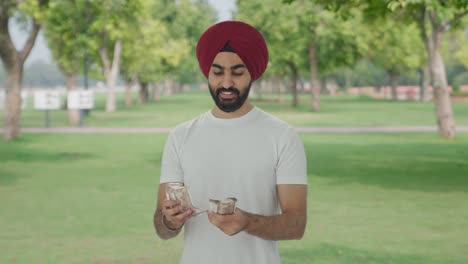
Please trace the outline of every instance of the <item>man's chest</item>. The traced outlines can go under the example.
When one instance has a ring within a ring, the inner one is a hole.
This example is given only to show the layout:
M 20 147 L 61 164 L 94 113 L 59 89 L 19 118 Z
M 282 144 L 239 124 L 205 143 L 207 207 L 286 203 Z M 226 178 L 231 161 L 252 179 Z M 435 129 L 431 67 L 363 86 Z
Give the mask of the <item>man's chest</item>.
M 273 141 L 265 136 L 226 134 L 222 135 L 221 134 L 209 137 L 210 138 L 193 136 L 186 141 L 180 158 L 183 171 L 185 184 L 193 191 L 196 200 L 204 201 L 207 197 L 211 198 L 220 199 L 230 196 L 236 197 L 250 195 L 255 192 L 271 192 L 275 190 L 276 182 L 275 171 L 278 160 L 277 147 Z

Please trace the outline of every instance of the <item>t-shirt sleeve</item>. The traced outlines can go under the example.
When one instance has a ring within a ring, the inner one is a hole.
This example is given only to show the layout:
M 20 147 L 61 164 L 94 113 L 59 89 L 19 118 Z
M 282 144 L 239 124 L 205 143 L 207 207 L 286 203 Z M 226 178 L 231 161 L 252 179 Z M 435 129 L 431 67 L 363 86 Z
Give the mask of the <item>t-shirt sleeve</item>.
M 279 151 L 279 157 L 277 166 L 276 170 L 277 184 L 307 184 L 307 162 L 303 143 L 294 128 L 290 127 L 285 135 L 282 139 L 281 143 L 281 147 Z
M 182 167 L 180 162 L 179 149 L 178 143 L 175 136 L 173 130 L 169 135 L 165 145 L 162 157 L 161 168 L 161 172 L 160 183 L 173 182 L 183 182 L 184 180 Z

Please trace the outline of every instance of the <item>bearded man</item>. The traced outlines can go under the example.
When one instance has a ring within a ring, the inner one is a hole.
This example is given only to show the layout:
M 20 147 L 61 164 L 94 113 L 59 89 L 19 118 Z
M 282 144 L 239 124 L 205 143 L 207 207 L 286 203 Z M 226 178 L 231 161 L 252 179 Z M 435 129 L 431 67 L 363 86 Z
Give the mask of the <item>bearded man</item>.
M 251 86 L 266 70 L 268 62 L 268 50 L 264 38 L 256 28 L 239 21 L 225 21 L 213 25 L 202 34 L 197 45 L 196 55 L 202 72 L 208 81 L 210 93 L 215 103 L 213 108 L 197 117 L 174 128 L 170 133 L 163 152 L 162 164 L 157 206 L 154 216 L 154 223 L 158 236 L 163 239 L 174 238 L 184 229 L 184 244 L 181 263 L 214 263 L 271 264 L 280 263 L 277 240 L 301 239 L 305 231 L 307 215 L 307 170 L 304 147 L 293 127 L 254 106 L 248 98 Z M 232 214 L 221 214 L 209 209 L 205 215 L 182 206 L 181 200 L 168 200 L 166 193 L 167 184 L 175 182 L 181 183 L 189 190 L 191 201 L 195 206 L 204 209 L 208 208 L 210 199 L 224 199 L 231 196 L 237 199 L 236 208 Z

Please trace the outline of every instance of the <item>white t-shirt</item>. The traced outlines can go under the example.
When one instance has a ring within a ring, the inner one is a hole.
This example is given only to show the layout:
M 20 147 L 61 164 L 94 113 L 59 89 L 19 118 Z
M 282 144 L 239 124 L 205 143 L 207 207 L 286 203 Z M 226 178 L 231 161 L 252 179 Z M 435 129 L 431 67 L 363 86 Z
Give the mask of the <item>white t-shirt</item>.
M 183 182 L 190 192 L 193 204 L 198 208 L 207 209 L 209 199 L 221 200 L 231 196 L 237 198 L 237 207 L 251 213 L 267 216 L 281 214 L 276 188 L 278 184 L 307 184 L 306 159 L 303 144 L 294 129 L 282 121 L 255 107 L 242 117 L 231 119 L 218 119 L 209 111 L 188 122 L 181 124 L 171 131 L 164 150 L 163 156 L 160 182 Z M 270 264 L 281 263 L 276 241 L 270 241 L 242 232 L 230 237 L 209 222 L 206 214 L 201 214 L 186 221 L 184 229 L 184 247 L 181 263 L 226 264 L 234 263 L 251 264 Z

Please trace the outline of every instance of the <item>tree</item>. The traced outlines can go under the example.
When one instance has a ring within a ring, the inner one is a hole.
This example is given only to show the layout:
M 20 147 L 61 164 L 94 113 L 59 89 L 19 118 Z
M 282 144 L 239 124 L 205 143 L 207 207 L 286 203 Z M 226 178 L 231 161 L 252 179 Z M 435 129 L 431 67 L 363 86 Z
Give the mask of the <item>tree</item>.
M 149 98 L 149 92 L 148 88 L 149 84 L 161 81 L 166 73 L 168 68 L 177 67 L 184 56 L 188 56 L 188 45 L 186 40 L 176 40 L 171 37 L 166 25 L 161 21 L 152 16 L 152 12 L 154 12 L 154 6 L 151 2 L 147 2 L 144 9 L 144 13 L 140 16 L 139 21 L 140 27 L 133 29 L 126 37 L 126 47 L 123 52 L 122 56 L 123 66 L 122 70 L 130 81 L 138 81 L 140 84 L 140 93 L 139 102 L 146 103 Z
M 397 0 L 385 1 L 363 0 L 346 1 L 338 0 L 309 0 L 315 2 L 319 2 L 327 5 L 327 7 L 338 12 L 342 12 L 346 13 L 350 7 L 359 6 L 365 9 L 366 13 L 370 19 L 380 16 L 389 16 L 392 14 L 398 14 L 390 19 L 403 19 L 410 22 L 416 22 L 420 30 L 420 35 L 425 45 L 428 57 L 429 65 L 434 93 L 434 97 L 435 111 L 439 135 L 445 138 L 452 139 L 456 134 L 451 102 L 447 85 L 446 73 L 441 51 L 442 40 L 445 32 L 460 25 L 463 19 L 468 13 L 468 1 L 462 0 Z M 296 0 L 283 0 L 286 2 L 293 2 Z
M 101 63 L 101 67 L 105 77 L 107 90 L 106 112 L 114 112 L 116 109 L 116 100 L 115 87 L 120 70 L 120 61 L 125 38 L 127 33 L 138 27 L 138 20 L 143 6 L 140 0 L 89 0 L 90 11 L 94 14 L 90 21 L 88 34 L 91 39 L 90 46 L 97 50 Z
M 453 39 L 456 41 L 449 44 L 456 45 L 458 46 L 453 50 L 454 52 L 453 56 L 456 61 L 457 62 L 462 65 L 468 70 L 468 19 L 465 19 L 465 25 L 467 25 L 465 28 L 461 28 L 461 30 L 456 31 L 453 35 Z
M 319 99 L 320 89 L 319 80 L 320 76 L 324 77 L 337 69 L 354 65 L 365 47 L 365 43 L 360 36 L 359 29 L 354 24 L 361 18 L 357 15 L 355 20 L 344 20 L 325 9 L 319 4 L 303 0 L 299 0 L 287 5 L 278 0 L 271 0 L 267 3 L 263 1 L 238 1 L 238 17 L 250 23 L 260 29 L 262 33 L 266 36 L 271 56 L 270 64 L 274 67 L 286 67 L 290 70 L 291 90 L 293 94 L 293 105 L 297 105 L 296 81 L 301 72 L 307 71 L 307 64 L 310 76 L 312 100 L 311 105 L 311 111 L 319 111 Z
M 65 77 L 65 85 L 68 92 L 76 89 L 77 76 L 83 63 L 86 58 L 88 43 L 87 31 L 90 14 L 88 1 L 83 0 L 63 1 L 51 0 L 47 17 L 45 29 L 45 34 L 54 59 L 58 64 L 60 69 Z M 69 125 L 75 126 L 79 124 L 80 118 L 80 110 L 73 109 L 69 109 L 68 112 Z
M 411 24 L 407 25 L 393 20 L 384 19 L 379 21 L 375 21 L 370 27 L 369 31 L 372 37 L 370 39 L 370 48 L 368 54 L 374 63 L 385 69 L 388 75 L 390 84 L 392 91 L 392 99 L 397 101 L 397 87 L 400 76 L 404 73 L 417 68 L 422 64 L 423 59 L 418 51 L 423 49 L 421 41 L 418 37 L 418 30 L 415 24 Z
M 319 78 L 322 78 L 324 84 L 326 84 L 326 76 L 340 69 L 347 68 L 354 65 L 362 56 L 368 48 L 367 41 L 369 37 L 364 31 L 362 26 L 360 13 L 355 10 L 349 10 L 353 17 L 346 20 L 327 10 L 322 6 L 305 1 L 299 2 L 298 10 L 305 12 L 304 15 L 297 17 L 301 20 L 300 24 L 305 28 L 304 34 L 309 37 L 308 48 L 310 71 L 310 78 L 312 86 L 311 93 L 312 97 L 311 104 L 311 111 L 319 111 L 320 107 L 320 90 L 326 88 L 319 84 Z
M 264 75 L 288 76 L 290 89 L 292 96 L 292 106 L 298 106 L 297 82 L 302 71 L 307 68 L 307 57 L 306 40 L 301 31 L 294 13 L 294 6 L 283 5 L 280 1 L 276 0 L 261 1 L 257 0 L 255 1 L 238 1 L 237 7 L 236 19 L 244 21 L 257 28 L 263 35 L 267 43 L 269 51 L 269 65 Z
M 214 22 L 214 11 L 206 1 L 184 1 L 150 1 L 144 2 L 144 10 L 139 19 L 140 28 L 133 30 L 126 41 L 128 47 L 123 51 L 124 74 L 132 79 L 137 76 L 140 84 L 140 102 L 146 102 L 150 96 L 148 88 L 152 83 L 153 89 L 153 99 L 157 101 L 159 94 L 159 83 L 164 80 L 166 84 L 174 84 L 173 78 L 185 82 L 192 82 L 200 75 L 195 57 L 195 48 L 198 38 L 205 29 Z M 171 90 L 169 85 L 165 85 L 166 90 Z
M 445 138 L 454 138 L 456 134 L 451 101 L 447 85 L 446 73 L 441 51 L 441 46 L 444 33 L 451 28 L 456 27 L 463 17 L 468 15 L 468 1 L 450 0 L 445 1 L 431 0 L 414 0 L 410 1 L 394 0 L 389 3 L 389 8 L 394 11 L 400 11 L 411 20 L 417 22 L 419 26 L 421 37 L 426 47 L 434 92 L 434 99 L 438 129 L 439 134 Z
M 8 141 L 15 139 L 19 137 L 19 124 L 21 109 L 21 87 L 23 68 L 24 63 L 33 47 L 44 17 L 48 2 L 47 0 L 27 0 L 23 1 L 7 0 L 0 1 L 0 54 L 7 77 L 6 80 L 6 104 L 4 112 L 4 139 Z M 29 35 L 23 47 L 18 51 L 13 43 L 8 29 L 10 20 L 16 17 L 20 17 L 29 28 Z
M 212 6 L 205 0 L 181 0 L 179 1 L 171 0 L 169 1 L 163 1 L 159 8 L 154 10 L 154 16 L 161 20 L 166 25 L 170 35 L 169 38 L 177 42 L 181 42 L 185 43 L 186 53 L 180 57 L 180 61 L 176 64 L 167 64 L 165 74 L 166 84 L 173 83 L 173 78 L 182 83 L 192 83 L 196 81 L 203 81 L 204 78 L 199 69 L 198 63 L 195 56 L 196 45 L 201 34 L 210 26 L 216 22 L 216 13 Z

